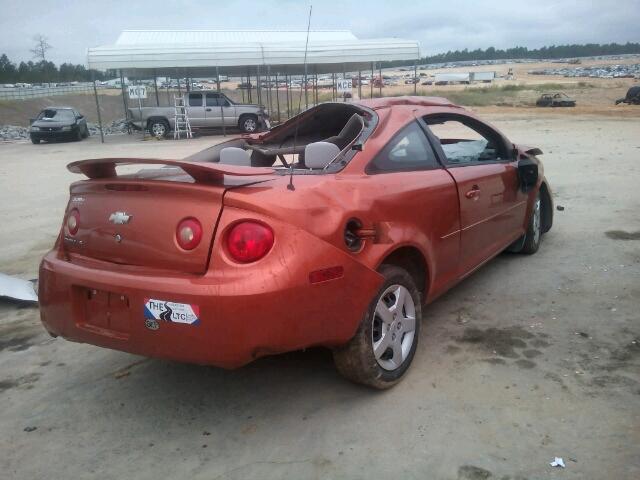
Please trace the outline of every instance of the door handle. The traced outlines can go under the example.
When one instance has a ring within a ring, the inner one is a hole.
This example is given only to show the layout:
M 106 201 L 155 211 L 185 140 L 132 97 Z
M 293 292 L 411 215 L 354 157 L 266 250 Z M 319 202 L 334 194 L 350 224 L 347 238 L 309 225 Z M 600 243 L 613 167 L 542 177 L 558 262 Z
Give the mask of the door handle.
M 479 187 L 477 185 L 473 185 L 472 189 L 465 193 L 465 197 L 468 199 L 473 199 L 479 197 L 480 191 Z

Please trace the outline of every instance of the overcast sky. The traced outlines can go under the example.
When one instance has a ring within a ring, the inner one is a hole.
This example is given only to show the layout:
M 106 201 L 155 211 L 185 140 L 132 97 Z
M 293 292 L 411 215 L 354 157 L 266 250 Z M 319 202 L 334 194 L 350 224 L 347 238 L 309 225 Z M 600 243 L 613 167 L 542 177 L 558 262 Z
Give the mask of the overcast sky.
M 640 0 L 588 0 L 582 1 L 552 0 L 473 0 L 469 1 L 379 0 L 317 0 L 313 1 L 275 0 L 244 1 L 164 0 L 101 0 L 0 0 L 0 53 L 6 53 L 14 62 L 31 59 L 32 37 L 39 33 L 47 36 L 53 48 L 48 55 L 55 62 L 86 63 L 86 47 L 113 43 L 123 29 L 219 29 L 284 28 L 305 29 L 309 3 L 313 4 L 312 29 L 350 29 L 359 37 L 398 37 L 419 40 L 423 55 L 465 48 L 507 47 L 516 46 L 539 47 L 545 45 L 571 43 L 640 41 Z

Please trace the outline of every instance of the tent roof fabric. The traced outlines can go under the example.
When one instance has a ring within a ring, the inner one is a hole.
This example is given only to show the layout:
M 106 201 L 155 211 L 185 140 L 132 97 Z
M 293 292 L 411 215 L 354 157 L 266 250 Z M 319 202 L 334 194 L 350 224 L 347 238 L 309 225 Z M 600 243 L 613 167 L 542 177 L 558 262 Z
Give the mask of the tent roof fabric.
M 264 67 L 261 72 L 303 73 L 307 31 L 232 30 L 161 30 L 157 31 L 139 30 L 123 31 L 115 45 L 88 48 L 88 62 L 91 69 L 121 69 L 129 76 L 162 75 L 172 76 L 188 74 L 192 76 L 208 76 L 214 74 L 217 68 L 221 74 L 246 74 L 248 68 Z M 307 64 L 309 73 L 327 73 L 369 68 L 372 62 L 399 60 L 413 60 L 419 58 L 419 44 L 415 41 L 395 38 L 385 39 L 358 39 L 351 32 L 343 30 L 319 31 L 310 31 L 307 53 Z

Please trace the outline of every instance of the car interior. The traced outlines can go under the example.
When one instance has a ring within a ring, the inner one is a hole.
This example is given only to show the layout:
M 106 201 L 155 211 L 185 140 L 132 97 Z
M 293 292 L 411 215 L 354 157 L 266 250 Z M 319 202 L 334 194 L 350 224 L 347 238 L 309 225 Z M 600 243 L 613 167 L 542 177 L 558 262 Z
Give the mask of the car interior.
M 304 112 L 279 126 L 273 128 L 260 143 L 244 138 L 232 140 L 197 153 L 184 159 L 189 161 L 216 162 L 233 165 L 261 167 L 273 167 L 277 169 L 323 170 L 340 156 L 348 151 L 364 131 L 367 122 L 365 110 L 351 104 L 328 103 L 319 105 Z

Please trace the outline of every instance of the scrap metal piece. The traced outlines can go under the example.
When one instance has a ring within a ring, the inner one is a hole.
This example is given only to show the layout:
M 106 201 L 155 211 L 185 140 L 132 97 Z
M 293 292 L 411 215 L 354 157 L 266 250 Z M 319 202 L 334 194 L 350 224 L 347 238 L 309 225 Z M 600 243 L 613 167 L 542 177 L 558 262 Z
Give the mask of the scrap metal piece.
M 4 297 L 11 298 L 16 300 L 37 302 L 38 298 L 32 282 L 0 273 L 0 297 Z

